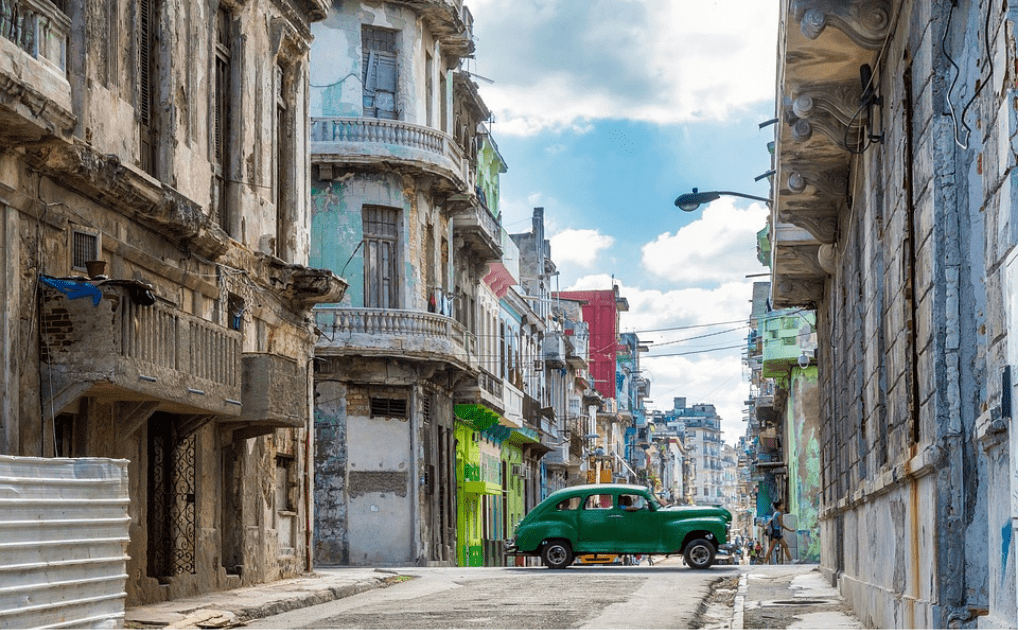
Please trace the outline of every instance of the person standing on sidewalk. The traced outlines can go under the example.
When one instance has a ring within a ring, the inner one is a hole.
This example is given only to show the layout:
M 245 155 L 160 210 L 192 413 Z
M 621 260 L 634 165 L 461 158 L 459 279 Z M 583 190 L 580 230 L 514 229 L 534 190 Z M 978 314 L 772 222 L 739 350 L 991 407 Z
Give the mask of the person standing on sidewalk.
M 785 539 L 783 530 L 794 532 L 796 531 L 786 526 L 783 519 L 784 512 L 784 505 L 782 500 L 778 500 L 773 503 L 775 510 L 769 522 L 769 544 L 767 554 L 767 563 L 772 564 L 772 553 L 776 545 L 779 544 L 785 556 L 785 562 L 788 563 L 792 560 L 788 544 Z

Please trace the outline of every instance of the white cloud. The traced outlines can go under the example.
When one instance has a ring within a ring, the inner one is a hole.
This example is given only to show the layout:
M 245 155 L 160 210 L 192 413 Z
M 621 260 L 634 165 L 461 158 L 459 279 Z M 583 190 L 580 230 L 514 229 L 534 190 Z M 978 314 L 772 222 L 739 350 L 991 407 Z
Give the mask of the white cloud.
M 587 130 L 590 121 L 598 119 L 626 119 L 660 123 L 721 120 L 756 103 L 773 99 L 774 91 L 778 4 L 761 0 L 666 2 L 659 0 L 593 0 L 555 3 L 549 0 L 471 0 L 478 42 L 476 62 L 470 69 L 496 81 L 481 86 L 481 93 L 497 118 L 497 128 L 503 134 L 530 135 L 545 129 Z
M 594 229 L 567 229 L 550 237 L 552 258 L 556 265 L 560 267 L 567 264 L 571 264 L 586 268 L 592 268 L 601 251 L 610 248 L 616 240 L 612 237 L 605 235 Z
M 750 313 L 752 281 L 726 283 L 712 288 L 690 288 L 668 291 L 645 289 L 623 285 L 605 273 L 582 277 L 567 290 L 609 289 L 614 283 L 619 284 L 620 296 L 626 298 L 630 309 L 621 315 L 620 331 L 637 332 L 642 340 L 649 342 L 649 352 L 641 355 L 640 366 L 653 386 L 647 408 L 667 410 L 672 406 L 674 397 L 686 397 L 688 404 L 713 403 L 722 419 L 726 439 L 731 443 L 744 432 L 743 413 L 749 385 L 743 374 L 742 356 Z
M 664 233 L 642 247 L 642 264 L 646 270 L 658 277 L 675 282 L 704 285 L 726 282 L 763 269 L 756 257 L 756 233 L 766 225 L 767 210 L 763 205 L 754 204 L 745 209 L 736 208 L 733 198 L 723 198 L 709 204 L 697 220 L 682 227 L 674 234 Z

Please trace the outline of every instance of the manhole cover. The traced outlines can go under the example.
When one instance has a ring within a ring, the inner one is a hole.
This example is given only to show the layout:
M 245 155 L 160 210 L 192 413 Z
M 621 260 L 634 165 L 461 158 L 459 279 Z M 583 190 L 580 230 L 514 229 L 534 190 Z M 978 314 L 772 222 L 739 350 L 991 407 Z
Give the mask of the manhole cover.
M 788 600 L 776 600 L 769 602 L 769 605 L 793 606 L 804 605 L 816 605 L 834 603 L 829 600 L 813 599 L 792 599 Z

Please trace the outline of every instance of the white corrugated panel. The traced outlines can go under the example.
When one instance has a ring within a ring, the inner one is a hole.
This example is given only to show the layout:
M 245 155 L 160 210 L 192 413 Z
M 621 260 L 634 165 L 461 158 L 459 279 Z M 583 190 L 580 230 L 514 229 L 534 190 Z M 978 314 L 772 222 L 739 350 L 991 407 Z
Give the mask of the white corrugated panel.
M 123 626 L 129 517 L 128 461 L 97 458 L 37 458 L 0 456 L 0 628 L 72 627 L 77 628 L 119 628 Z

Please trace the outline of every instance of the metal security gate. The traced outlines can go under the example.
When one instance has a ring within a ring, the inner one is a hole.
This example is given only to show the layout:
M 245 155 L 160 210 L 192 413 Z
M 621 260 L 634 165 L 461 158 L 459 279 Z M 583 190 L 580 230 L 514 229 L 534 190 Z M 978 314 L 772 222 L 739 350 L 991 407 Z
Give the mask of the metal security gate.
M 181 439 L 177 434 L 174 417 L 167 414 L 154 414 L 150 421 L 149 459 L 150 463 L 148 521 L 148 574 L 164 582 L 175 575 L 195 573 L 196 506 L 195 501 L 195 459 L 196 439 L 194 433 Z

